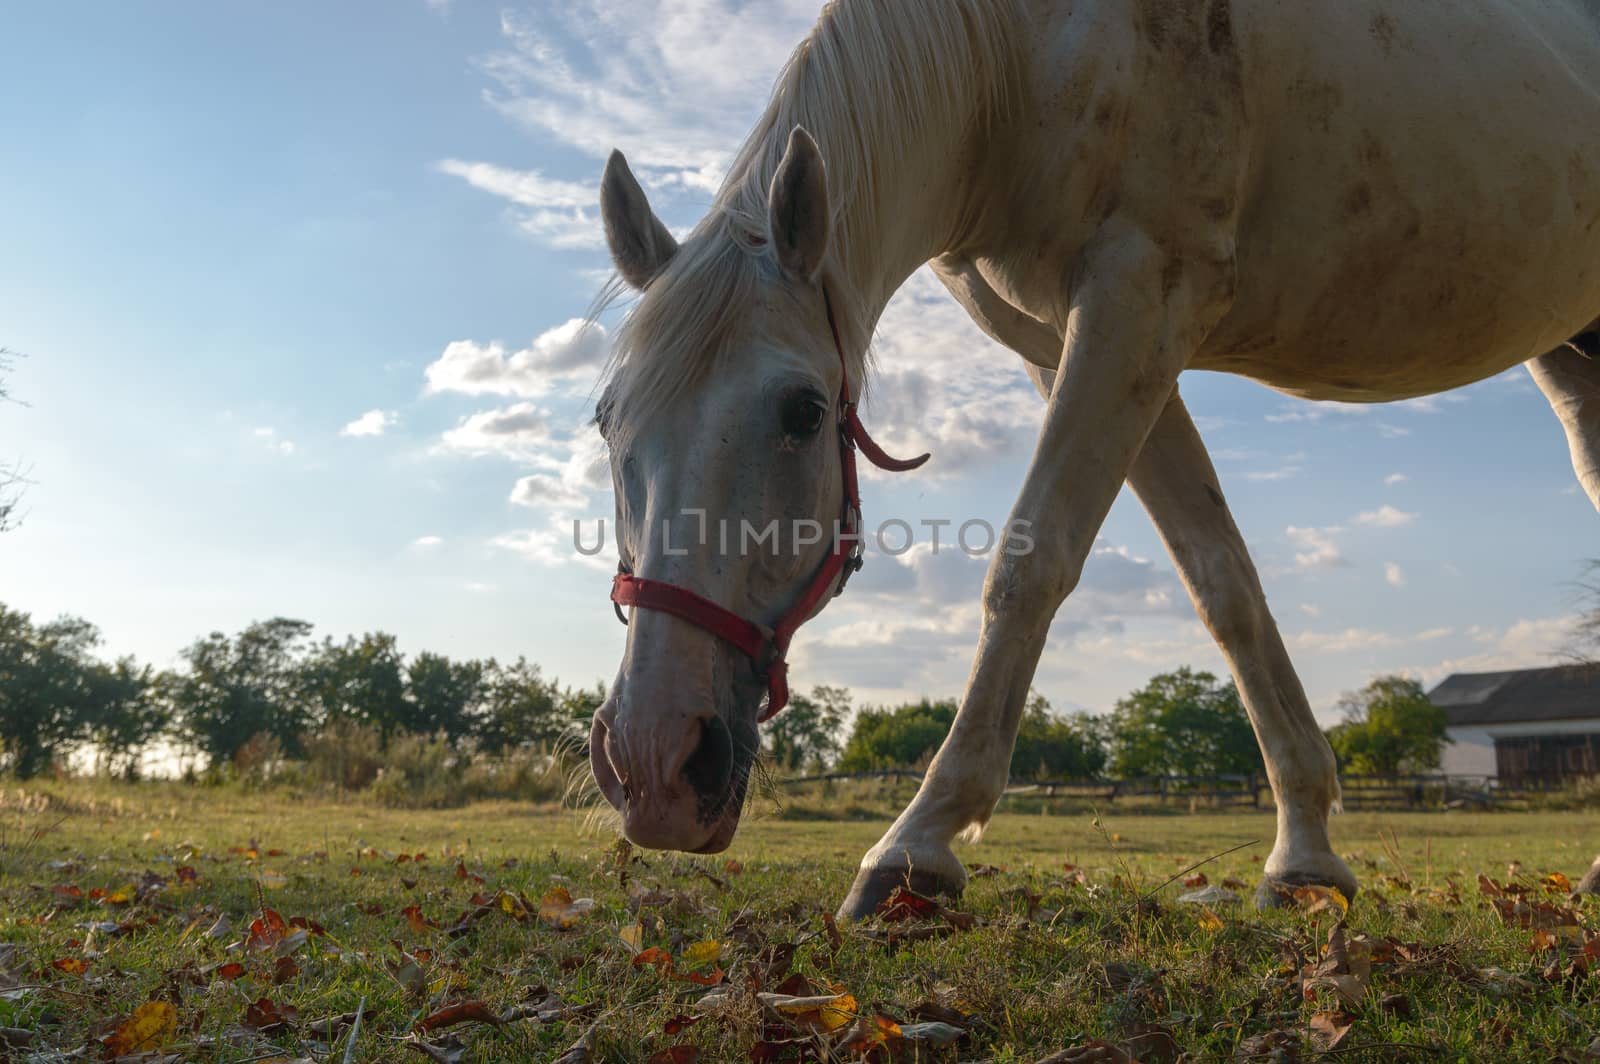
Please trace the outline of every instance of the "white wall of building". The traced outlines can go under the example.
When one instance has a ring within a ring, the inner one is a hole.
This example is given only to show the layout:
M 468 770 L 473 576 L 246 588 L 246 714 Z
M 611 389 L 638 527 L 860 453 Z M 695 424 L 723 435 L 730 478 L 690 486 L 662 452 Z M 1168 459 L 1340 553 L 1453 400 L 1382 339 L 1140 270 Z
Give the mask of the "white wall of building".
M 1496 760 L 1494 746 L 1494 737 L 1486 728 L 1447 728 L 1447 738 L 1451 741 L 1444 747 L 1439 768 L 1443 773 L 1451 775 L 1473 775 L 1496 776 Z
M 1447 736 L 1452 742 L 1446 745 L 1441 756 L 1440 772 L 1451 775 L 1481 775 L 1493 777 L 1498 774 L 1493 742 L 1498 738 L 1523 738 L 1600 732 L 1600 719 L 1583 719 L 1447 728 Z

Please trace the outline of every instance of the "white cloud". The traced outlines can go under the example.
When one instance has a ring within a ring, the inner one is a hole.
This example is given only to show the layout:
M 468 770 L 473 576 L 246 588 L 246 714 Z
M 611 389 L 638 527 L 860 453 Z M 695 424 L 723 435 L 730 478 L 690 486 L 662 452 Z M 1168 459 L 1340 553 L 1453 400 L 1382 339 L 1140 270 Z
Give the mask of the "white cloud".
M 1562 653 L 1569 644 L 1579 617 L 1570 615 L 1518 620 L 1502 629 L 1473 625 L 1466 633 L 1484 649 L 1477 654 L 1440 661 L 1430 665 L 1413 667 L 1430 685 L 1453 673 L 1489 672 L 1549 666 L 1560 662 Z
M 1289 526 L 1285 533 L 1297 549 L 1295 556 L 1295 566 L 1302 570 L 1339 567 L 1347 564 L 1334 538 L 1343 531 L 1342 527 L 1336 526 L 1321 529 Z
M 1299 609 L 1305 614 L 1313 618 L 1319 618 L 1322 613 L 1321 608 L 1313 604 L 1307 603 L 1301 603 Z
M 665 5 L 644 0 L 543 0 L 528 13 L 503 13 L 501 27 L 505 48 L 482 59 L 479 66 L 496 86 L 485 94 L 490 105 L 542 138 L 553 138 L 599 161 L 614 147 L 623 147 L 643 180 L 659 189 L 712 191 L 769 94 L 776 73 L 816 19 L 815 0 L 779 0 L 758 4 L 727 0 L 693 0 Z
M 375 437 L 383 435 L 387 429 L 398 423 L 398 416 L 394 413 L 374 408 L 345 425 L 340 432 L 340 436 L 353 437 Z
M 1389 562 L 1384 565 L 1385 580 L 1391 586 L 1398 588 L 1405 585 L 1406 579 L 1403 569 L 1398 563 Z
M 593 380 L 598 376 L 607 351 L 607 333 L 603 326 L 586 324 L 583 319 L 573 319 L 542 334 L 527 347 L 508 354 L 503 344 L 494 341 L 486 345 L 467 340 L 453 342 L 425 371 L 428 392 L 534 398 L 545 396 L 559 383 L 582 379 Z
M 891 452 L 908 457 L 928 450 L 934 457 L 916 476 L 944 478 L 984 465 L 1014 465 L 1030 455 L 1043 419 L 1044 404 L 1024 374 L 1018 358 L 983 335 L 927 268 L 916 272 L 892 299 L 881 318 L 873 345 L 879 371 L 870 383 L 864 417 L 873 436 Z M 893 477 L 864 465 L 862 474 L 869 479 Z
M 1282 407 L 1278 413 L 1265 415 L 1265 420 L 1270 423 L 1278 424 L 1287 423 L 1313 423 L 1321 421 L 1330 414 L 1361 417 L 1370 413 L 1371 407 L 1367 405 L 1335 402 L 1308 402 L 1302 401 Z
M 1323 633 L 1308 631 L 1286 637 L 1286 644 L 1294 650 L 1318 654 L 1338 654 L 1352 651 L 1390 648 L 1406 641 L 1389 633 L 1357 628 L 1349 628 L 1339 632 Z
M 598 554 L 588 555 L 577 549 L 578 534 L 574 527 L 575 518 L 566 514 L 551 515 L 546 525 L 493 537 L 491 545 L 544 567 L 555 568 L 574 566 L 613 573 L 617 566 L 614 538 L 610 535 L 609 522 L 605 546 Z M 587 549 L 593 546 L 595 531 L 591 523 L 583 522 L 581 533 L 583 546 Z
M 463 418 L 457 427 L 445 432 L 441 440 L 445 449 L 476 456 L 492 455 L 522 459 L 536 458 L 540 452 L 540 446 L 550 438 L 546 412 L 531 403 L 520 403 L 504 408 L 476 413 Z
M 443 538 L 436 535 L 424 535 L 414 540 L 412 546 L 418 549 L 431 549 L 441 546 L 444 542 Z
M 1388 528 L 1405 526 L 1412 523 L 1418 517 L 1416 513 L 1402 511 L 1390 505 L 1385 504 L 1375 511 L 1364 512 L 1356 516 L 1355 523 L 1363 526 Z
M 253 436 L 262 441 L 271 449 L 282 455 L 287 456 L 293 455 L 297 449 L 295 444 L 290 440 L 279 438 L 275 429 L 269 426 L 265 426 L 253 429 Z
M 546 474 L 535 474 L 520 478 L 512 489 L 509 500 L 514 504 L 527 507 L 559 507 L 568 509 L 581 508 L 588 502 L 588 494 L 570 489 L 559 477 Z
M 1396 472 L 1391 474 L 1385 478 L 1384 483 L 1386 486 L 1393 487 L 1407 482 L 1409 478 L 1404 474 Z
M 1285 642 L 1292 650 L 1309 655 L 1325 654 L 1334 655 L 1359 651 L 1385 650 L 1438 640 L 1454 634 L 1453 628 L 1435 628 L 1419 633 L 1396 633 L 1353 627 L 1334 632 L 1306 631 L 1287 636 Z
M 448 17 L 452 4 L 452 0 L 425 0 L 426 6 L 435 14 L 442 18 Z
M 536 170 L 518 170 L 489 163 L 446 159 L 434 164 L 437 171 L 461 178 L 474 187 L 509 201 L 517 207 L 513 216 L 519 228 L 542 244 L 561 249 L 593 249 L 604 247 L 604 234 L 598 211 L 599 174 L 587 182 L 553 179 Z
M 1276 482 L 1290 479 L 1300 474 L 1303 468 L 1299 466 L 1285 466 L 1275 470 L 1245 472 L 1242 476 L 1245 480 L 1257 482 Z

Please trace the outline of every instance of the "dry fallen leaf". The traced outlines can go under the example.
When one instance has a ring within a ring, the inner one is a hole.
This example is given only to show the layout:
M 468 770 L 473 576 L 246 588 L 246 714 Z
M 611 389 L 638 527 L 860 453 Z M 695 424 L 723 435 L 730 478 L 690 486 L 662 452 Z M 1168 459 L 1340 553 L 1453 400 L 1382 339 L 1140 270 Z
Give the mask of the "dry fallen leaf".
M 463 1064 L 466 1054 L 466 1046 L 457 1037 L 449 1036 L 434 1042 L 425 1041 L 417 1033 L 412 1033 L 401 1043 L 419 1052 L 437 1064 Z
M 422 911 L 420 905 L 413 904 L 402 909 L 401 913 L 406 918 L 408 925 L 413 933 L 420 935 L 425 933 L 429 930 L 438 928 L 438 924 L 425 916 Z
M 854 1022 L 857 1011 L 857 1002 L 853 995 L 841 992 L 827 995 L 795 996 L 773 993 L 760 993 L 756 996 L 762 1004 L 781 1017 L 814 1033 L 829 1034 Z
M 1364 940 L 1348 940 L 1342 922 L 1333 928 L 1323 957 L 1316 965 L 1307 965 L 1302 978 L 1302 994 L 1305 999 L 1312 1000 L 1320 989 L 1333 989 L 1348 1008 L 1360 1006 L 1371 972 L 1371 946 Z
M 720 942 L 716 940 L 707 940 L 692 944 L 684 950 L 682 956 L 686 965 L 696 967 L 717 961 L 720 957 L 722 948 Z
M 1320 1052 L 1329 1052 L 1337 1048 L 1348 1036 L 1353 1026 L 1354 1019 L 1348 1013 L 1329 1011 L 1318 1011 L 1312 1018 L 1309 1025 L 1312 1043 Z
M 291 1029 L 299 1011 L 294 1006 L 281 1006 L 264 997 L 247 1006 L 243 1023 L 247 1027 L 271 1035 L 285 1033 Z
M 1036 1064 L 1140 1064 L 1137 1060 L 1123 1048 L 1105 1041 L 1094 1039 L 1043 1058 Z
M 481 1000 L 470 1000 L 443 1007 L 415 1023 L 414 1031 L 427 1032 L 469 1022 L 479 1022 L 499 1027 L 503 1021 L 499 1015 L 495 1013 Z
M 1338 888 L 1307 885 L 1293 890 L 1293 898 L 1307 915 L 1327 911 L 1335 911 L 1341 918 L 1349 912 L 1350 902 Z
M 108 1056 L 114 1057 L 159 1049 L 175 1040 L 177 1028 L 177 1009 L 166 1001 L 150 1001 L 140 1006 L 107 1037 L 102 1042 Z
M 555 887 L 546 893 L 542 899 L 539 911 L 540 918 L 546 925 L 561 930 L 567 930 L 573 928 L 589 913 L 596 908 L 596 902 L 590 898 L 573 899 L 569 892 L 563 887 Z
M 551 1064 L 592 1064 L 597 1026 L 591 1026 L 557 1059 Z
M 646 1064 L 696 1064 L 700 1056 L 700 1049 L 694 1045 L 682 1044 L 656 1051 L 648 1059 Z

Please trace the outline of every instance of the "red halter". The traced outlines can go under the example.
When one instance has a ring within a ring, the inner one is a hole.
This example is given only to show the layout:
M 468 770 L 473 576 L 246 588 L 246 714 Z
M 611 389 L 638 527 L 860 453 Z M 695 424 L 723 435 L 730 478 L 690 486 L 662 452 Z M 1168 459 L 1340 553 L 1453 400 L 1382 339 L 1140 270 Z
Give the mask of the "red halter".
M 861 510 L 855 455 L 856 447 L 877 467 L 894 473 L 913 470 L 928 462 L 929 453 L 910 460 L 896 460 L 884 452 L 870 437 L 859 418 L 851 393 L 842 340 L 826 288 L 823 294 L 831 334 L 840 360 L 842 378 L 839 399 L 840 449 L 844 491 L 843 514 L 832 551 L 799 598 L 771 629 L 750 621 L 680 586 L 639 578 L 622 569 L 614 579 L 611 597 L 624 624 L 621 606 L 665 612 L 707 630 L 747 654 L 765 674 L 768 682 L 768 703 L 758 720 L 765 723 L 788 703 L 786 651 L 795 632 L 812 614 L 828 595 L 841 593 L 850 575 L 862 567 Z

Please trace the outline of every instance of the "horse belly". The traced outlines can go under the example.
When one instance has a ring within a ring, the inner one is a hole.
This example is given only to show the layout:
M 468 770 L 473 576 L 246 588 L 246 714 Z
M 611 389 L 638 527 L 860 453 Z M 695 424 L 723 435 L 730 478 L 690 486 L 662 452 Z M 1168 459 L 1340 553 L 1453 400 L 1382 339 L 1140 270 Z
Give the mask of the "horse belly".
M 1202 346 L 1193 366 L 1236 373 L 1307 398 L 1381 401 L 1435 392 L 1470 383 L 1550 350 L 1600 314 L 1600 2 L 1573 0 L 1526 6 L 1515 0 L 1475 0 L 1425 5 L 1352 0 L 1336 5 L 1278 5 L 1265 0 L 1234 0 L 1245 60 L 1252 144 L 1237 235 L 1238 281 L 1233 309 Z

